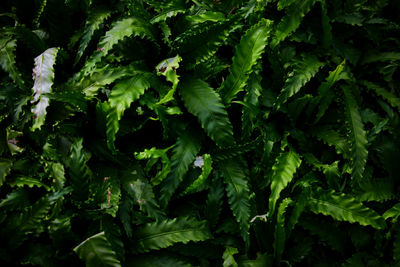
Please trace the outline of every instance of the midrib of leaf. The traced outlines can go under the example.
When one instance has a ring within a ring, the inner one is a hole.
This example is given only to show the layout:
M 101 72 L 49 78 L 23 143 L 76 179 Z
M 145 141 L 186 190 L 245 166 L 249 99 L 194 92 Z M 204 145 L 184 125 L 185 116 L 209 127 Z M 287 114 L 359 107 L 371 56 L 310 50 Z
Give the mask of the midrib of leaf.
M 146 240 L 167 235 L 178 233 L 181 233 L 195 231 L 205 231 L 203 230 L 199 230 L 199 228 L 188 228 L 190 229 L 176 230 L 170 231 L 162 233 L 150 235 L 148 235 L 142 238 L 137 239 L 139 240 Z
M 262 32 L 263 31 L 259 31 L 259 32 L 256 38 L 252 43 L 251 56 L 253 53 L 255 45 L 260 37 L 260 36 Z M 241 81 L 243 80 L 238 78 L 240 77 L 238 77 L 235 82 L 233 86 L 232 86 L 234 89 L 239 82 L 240 81 Z M 241 73 L 243 73 L 244 67 L 247 64 L 242 64 L 241 67 Z
M 328 205 L 336 207 L 337 209 L 346 211 L 348 215 L 357 214 L 357 216 L 368 219 L 369 218 L 370 218 L 369 216 L 365 216 L 361 215 L 357 212 L 352 211 L 348 209 L 338 205 L 338 204 L 330 202 L 326 200 L 322 200 L 313 198 L 310 198 L 311 201 L 322 203 L 326 203 L 326 205 Z M 358 222 L 357 220 L 354 221 Z
M 104 263 L 105 262 L 101 260 L 101 258 L 97 252 L 97 250 L 93 244 L 93 242 L 89 242 L 89 244 L 91 247 L 92 251 L 97 257 L 99 259 Z M 107 265 L 105 264 L 104 264 L 105 266 Z

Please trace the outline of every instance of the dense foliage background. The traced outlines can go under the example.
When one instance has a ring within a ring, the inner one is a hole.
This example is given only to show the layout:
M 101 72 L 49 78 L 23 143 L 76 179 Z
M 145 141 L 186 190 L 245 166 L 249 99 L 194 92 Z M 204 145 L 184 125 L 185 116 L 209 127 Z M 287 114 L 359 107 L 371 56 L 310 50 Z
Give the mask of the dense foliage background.
M 399 185 L 400 161 L 400 90 L 400 2 L 395 0 L 177 0 L 170 1 L 114 0 L 2 0 L 0 10 L 0 241 L 0 266 L 7 266 L 216 266 L 394 266 L 400 263 Z

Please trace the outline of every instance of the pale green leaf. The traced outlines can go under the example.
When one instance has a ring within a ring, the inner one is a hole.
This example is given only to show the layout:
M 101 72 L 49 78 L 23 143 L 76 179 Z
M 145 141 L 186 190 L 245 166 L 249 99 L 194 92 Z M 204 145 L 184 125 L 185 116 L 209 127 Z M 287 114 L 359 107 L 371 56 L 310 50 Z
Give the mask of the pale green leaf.
M 31 130 L 34 131 L 41 128 L 44 123 L 46 114 L 46 109 L 49 104 L 49 97 L 45 95 L 51 93 L 54 77 L 54 66 L 59 48 L 49 48 L 41 54 L 34 59 L 35 66 L 33 72 L 34 85 L 32 89 L 33 91 L 33 99 L 31 102 L 35 104 L 31 111 L 34 115 L 34 122 Z

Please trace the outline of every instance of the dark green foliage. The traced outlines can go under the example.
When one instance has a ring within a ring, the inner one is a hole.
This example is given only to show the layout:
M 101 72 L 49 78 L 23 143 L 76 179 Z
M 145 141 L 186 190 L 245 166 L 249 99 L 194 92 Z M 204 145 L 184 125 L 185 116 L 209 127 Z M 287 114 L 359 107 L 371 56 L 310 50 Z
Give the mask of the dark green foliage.
M 398 178 L 400 171 L 400 52 L 400 3 L 396 0 L 195 0 L 152 1 L 134 0 L 51 0 L 43 1 L 3 0 L 0 9 L 0 188 L 0 266 L 239 266 L 398 266 L 400 262 L 400 183 Z

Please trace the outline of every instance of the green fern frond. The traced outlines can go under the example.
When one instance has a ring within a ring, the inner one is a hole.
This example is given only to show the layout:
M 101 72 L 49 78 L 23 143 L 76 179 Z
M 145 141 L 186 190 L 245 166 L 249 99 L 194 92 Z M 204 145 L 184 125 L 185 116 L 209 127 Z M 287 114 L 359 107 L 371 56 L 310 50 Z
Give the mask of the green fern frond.
M 394 218 L 394 220 L 398 220 L 397 219 L 400 215 L 400 203 L 398 203 L 388 210 L 382 215 L 385 220 L 387 220 L 389 218 Z
M 20 231 L 25 234 L 33 233 L 38 234 L 44 231 L 44 225 L 43 221 L 46 219 L 49 212 L 51 208 L 52 204 L 47 197 L 43 197 L 37 201 L 30 207 L 29 207 L 28 211 L 22 214 L 20 223 L 18 226 Z
M 124 179 L 124 183 L 123 185 L 125 189 L 129 194 L 133 198 L 134 202 L 138 204 L 141 210 L 145 211 L 150 217 L 160 221 L 166 218 L 165 214 L 160 208 L 158 204 L 155 199 L 155 196 L 152 189 L 152 186 L 145 181 L 140 179 L 135 178 L 134 174 L 128 174 L 130 175 L 125 175 Z
M 75 62 L 76 63 L 79 61 L 85 51 L 91 40 L 95 31 L 99 29 L 102 23 L 109 17 L 110 17 L 111 13 L 109 10 L 103 8 L 99 8 L 94 10 L 90 13 L 86 22 L 82 37 L 79 46 Z
M 211 184 L 209 193 L 208 194 L 204 211 L 205 216 L 209 222 L 210 226 L 215 226 L 219 219 L 222 209 L 224 193 L 224 188 L 221 180 L 217 178 L 215 178 Z M 0 206 L 1 208 L 1 203 Z
M 222 256 L 223 262 L 223 267 L 237 267 L 238 265 L 234 257 L 234 255 L 238 253 L 238 249 L 230 246 L 227 246 Z
M 286 238 L 285 221 L 285 214 L 286 210 L 291 203 L 292 205 L 293 201 L 289 198 L 285 198 L 281 203 L 279 206 L 277 214 L 277 218 L 275 226 L 274 237 L 274 242 L 273 246 L 274 248 L 274 252 L 277 263 L 280 263 L 282 255 L 284 251 Z
M 160 202 L 162 207 L 166 206 L 188 170 L 190 165 L 194 161 L 196 156 L 200 150 L 201 146 L 201 143 L 197 135 L 193 134 L 189 132 L 185 132 L 178 138 L 176 147 L 174 148 L 173 155 L 171 161 L 171 171 L 163 182 L 159 185 L 161 185 L 160 193 L 161 192 Z
M 239 223 L 243 239 L 247 242 L 249 233 L 248 231 L 250 226 L 249 222 L 250 216 L 250 203 L 249 205 L 250 193 L 247 178 L 244 169 L 244 163 L 235 158 L 222 161 L 219 165 L 225 182 L 229 205 L 238 223 Z
M 282 10 L 286 8 L 295 2 L 297 0 L 279 0 L 279 2 L 277 4 L 277 8 L 278 10 Z
M 23 88 L 25 83 L 16 65 L 16 56 L 15 54 L 17 43 L 15 39 L 12 39 L 12 36 L 7 36 L 0 39 L 0 65 L 4 71 L 8 73 L 10 78 L 20 87 Z
M 97 234 L 90 237 L 77 246 L 73 249 L 76 254 L 83 260 L 86 262 L 86 266 L 90 267 L 101 266 L 106 266 L 121 267 L 121 264 L 117 257 L 116 253 L 112 249 L 110 242 L 107 239 L 104 232 L 101 232 Z
M 305 209 L 306 209 L 308 202 L 309 192 L 310 191 L 304 188 L 303 187 L 303 191 L 298 198 L 293 209 L 287 224 L 287 232 L 289 236 L 293 230 L 295 226 L 299 221 L 300 217 Z
M 170 89 L 167 93 L 157 104 L 163 104 L 168 102 L 174 99 L 174 94 L 178 85 L 180 76 L 176 74 L 176 69 L 179 68 L 179 64 L 182 60 L 182 59 L 178 54 L 177 56 L 170 58 L 166 59 L 161 62 L 156 66 L 157 74 L 157 75 L 161 75 L 166 77 L 166 80 L 172 83 L 172 89 Z
M 203 154 L 205 155 L 201 156 L 199 160 L 202 161 L 202 166 L 197 166 L 203 169 L 199 177 L 184 191 L 183 195 L 194 193 L 192 192 L 197 192 L 202 185 L 204 186 L 204 185 L 212 170 L 213 170 L 212 165 L 212 159 L 210 155 L 208 154 Z M 197 157 L 196 160 L 197 162 Z
M 169 8 L 164 10 L 151 19 L 150 22 L 151 24 L 155 24 L 160 22 L 164 22 L 169 18 L 176 17 L 177 15 L 185 13 L 186 11 L 184 8 L 176 7 L 172 8 Z
M 40 181 L 40 180 L 29 177 L 18 177 L 13 181 L 9 183 L 12 187 L 22 187 L 27 186 L 31 188 L 34 186 L 39 187 L 39 188 L 42 187 L 48 191 L 50 191 L 50 187 Z
M 102 230 L 104 230 L 105 236 L 111 245 L 112 250 L 117 254 L 117 259 L 123 262 L 125 262 L 125 250 L 123 241 L 121 239 L 122 237 L 121 232 L 119 226 L 115 223 L 113 221 L 111 217 L 109 216 L 103 216 L 102 221 L 101 219 L 102 226 Z
M 171 146 L 164 149 L 157 149 L 154 147 L 150 149 L 146 149 L 142 152 L 138 153 L 136 151 L 135 156 L 138 160 L 143 160 L 148 159 L 148 161 L 145 168 L 145 172 L 149 172 L 153 166 L 153 165 L 157 163 L 158 159 L 161 159 L 162 167 L 162 169 L 158 172 L 156 176 L 151 179 L 151 184 L 154 186 L 160 184 L 166 177 L 171 170 L 171 164 L 169 159 L 167 155 L 167 152 L 174 146 Z
M 102 58 L 106 56 L 113 47 L 113 46 L 121 41 L 126 37 L 137 36 L 142 38 L 151 40 L 155 40 L 152 27 L 149 23 L 136 17 L 129 17 L 116 22 L 112 25 L 110 30 L 106 32 L 105 36 L 101 38 L 97 46 L 98 49 L 86 62 L 80 73 L 80 77 L 86 76 L 90 74 L 94 71 L 96 64 L 100 62 Z
M 184 243 L 202 241 L 212 238 L 211 234 L 207 226 L 205 221 L 198 221 L 192 218 L 174 218 L 176 219 L 171 219 L 153 223 L 149 223 L 137 229 L 134 234 L 134 245 L 133 250 L 137 253 L 141 253 L 153 250 L 157 250 L 168 247 L 176 243 Z
M 247 92 L 243 100 L 245 104 L 242 110 L 242 139 L 246 139 L 250 137 L 253 130 L 254 130 L 254 126 L 258 111 L 259 99 L 261 95 L 262 90 L 261 83 L 262 78 L 258 70 L 252 73 L 249 79 L 247 87 Z
M 189 69 L 193 69 L 196 65 L 207 61 L 214 57 L 217 51 L 227 40 L 230 34 L 235 31 L 238 27 L 234 21 L 230 21 L 228 22 L 215 23 L 206 26 L 200 27 L 201 32 L 195 32 L 189 31 L 193 34 L 185 43 L 181 44 L 177 51 L 182 54 L 185 59 L 185 67 Z M 186 38 L 190 37 L 188 35 Z
M 286 14 L 283 18 L 278 25 L 276 29 L 275 35 L 271 42 L 271 47 L 274 48 L 282 41 L 287 37 L 299 27 L 302 19 L 311 9 L 313 5 L 318 1 L 316 0 L 298 0 L 294 1 L 289 1 L 293 3 L 286 9 Z
M 330 146 L 332 146 L 336 149 L 337 153 L 343 154 L 346 158 L 349 153 L 349 150 L 347 141 L 340 133 L 333 129 L 333 126 L 325 125 L 320 125 L 322 126 L 318 126 L 310 128 L 310 133 L 318 139 Z
M 240 42 L 235 48 L 235 53 L 232 64 L 229 70 L 229 75 L 219 89 L 220 93 L 225 104 L 229 105 L 239 92 L 243 90 L 249 77 L 253 70 L 253 67 L 261 57 L 266 47 L 268 38 L 270 37 L 270 33 L 272 29 L 272 21 L 263 19 L 260 22 L 248 30 L 242 38 Z
M 228 115 L 224 107 L 218 94 L 205 82 L 199 79 L 191 78 L 183 80 L 179 87 L 182 98 L 185 105 L 189 112 L 198 117 L 199 120 L 203 128 L 209 137 L 216 142 L 219 147 L 224 147 L 233 145 L 235 142 L 233 135 L 232 123 L 231 125 Z
M 324 48 L 327 49 L 331 46 L 333 37 L 332 34 L 332 27 L 330 24 L 330 19 L 328 16 L 327 3 L 328 2 L 324 0 L 320 0 L 321 8 L 321 23 L 323 31 L 322 43 Z
M 342 221 L 346 221 L 352 223 L 358 223 L 365 226 L 369 225 L 377 229 L 384 229 L 386 226 L 385 219 L 373 210 L 365 206 L 360 202 L 353 198 L 342 193 L 340 194 L 333 191 L 324 191 L 320 188 L 318 188 L 313 196 L 309 198 L 308 206 L 312 212 L 332 216 L 335 220 Z
M 263 140 L 260 136 L 251 141 L 240 144 L 233 146 L 224 148 L 219 150 L 213 154 L 213 161 L 218 162 L 237 157 L 241 155 L 249 152 L 253 150 L 258 146 L 259 146 L 261 141 Z
M 186 16 L 185 19 L 191 22 L 196 23 L 203 23 L 208 21 L 215 22 L 220 22 L 225 20 L 226 18 L 224 14 L 225 13 L 219 12 L 209 11 L 205 11 L 204 13 L 192 15 L 190 16 Z
M 396 196 L 393 190 L 394 187 L 393 182 L 387 179 L 369 179 L 358 184 L 362 190 L 356 197 L 359 201 L 365 202 L 363 201 L 372 201 L 383 202 L 391 200 L 395 198 Z
M 392 107 L 397 108 L 397 109 L 400 113 L 400 98 L 395 95 L 392 93 L 386 90 L 377 84 L 367 81 L 361 81 L 361 85 L 362 84 L 368 89 L 373 91 L 379 96 L 386 100 Z
M 11 169 L 12 165 L 12 161 L 11 160 L 7 160 L 1 159 L 0 162 L 0 186 L 2 186 L 4 182 L 6 177 L 9 173 Z
M 372 51 L 374 52 L 371 52 L 364 57 L 361 63 L 363 64 L 376 62 L 381 61 L 393 61 L 400 60 L 400 53 L 396 52 L 382 52 L 380 53 L 376 51 Z
M 357 103 L 352 94 L 349 87 L 343 86 L 342 88 L 344 93 L 348 125 L 351 134 L 352 154 L 352 178 L 356 181 L 361 181 L 367 160 L 368 155 L 368 151 L 366 148 L 367 143 L 368 143 L 361 116 L 359 112 Z
M 281 191 L 288 185 L 293 178 L 296 171 L 299 167 L 301 163 L 300 157 L 296 152 L 291 151 L 280 154 L 276 159 L 275 163 L 272 168 L 273 172 L 271 180 L 271 194 L 269 198 L 269 217 L 272 217 L 274 213 L 276 203 L 280 196 Z
M 117 133 L 119 129 L 119 122 L 124 113 L 124 111 L 130 107 L 130 105 L 142 95 L 144 94 L 145 90 L 149 88 L 150 84 L 145 74 L 141 75 L 137 75 L 131 78 L 124 79 L 115 84 L 111 92 L 109 99 L 109 104 L 110 108 L 107 114 L 107 145 L 111 150 L 115 150 L 114 143 Z
M 30 205 L 29 198 L 29 193 L 26 189 L 22 188 L 18 188 L 18 189 L 12 191 L 11 193 L 7 194 L 6 198 L 2 199 L 0 202 L 0 207 L 3 211 L 6 210 L 22 209 Z
M 91 75 L 86 77 L 77 83 L 77 76 L 74 76 L 75 80 L 70 82 L 73 84 L 73 88 L 68 89 L 74 90 L 78 89 L 84 94 L 86 98 L 90 99 L 95 97 L 99 90 L 114 82 L 119 79 L 129 76 L 131 77 L 134 74 L 141 74 L 141 72 L 137 70 L 134 66 L 126 66 L 116 67 L 106 66 L 105 68 L 98 70 L 94 71 Z
M 84 139 L 78 139 L 71 147 L 71 151 L 70 160 L 68 165 L 69 169 L 70 182 L 73 189 L 73 195 L 75 199 L 80 200 L 86 200 L 88 196 L 89 190 L 89 181 L 91 178 L 91 172 L 86 164 L 88 160 L 84 152 L 82 144 Z
M 335 94 L 330 90 L 333 85 L 338 81 L 341 79 L 340 73 L 341 74 L 344 68 L 345 64 L 345 60 L 340 64 L 338 65 L 334 71 L 331 71 L 325 81 L 325 82 L 322 83 L 318 89 L 319 96 L 316 98 L 316 102 L 321 102 L 315 119 L 314 123 L 317 123 L 323 116 L 328 109 L 335 96 Z
M 280 105 L 284 104 L 287 100 L 295 94 L 300 91 L 301 88 L 315 76 L 318 71 L 325 63 L 320 62 L 317 57 L 312 55 L 303 54 L 301 60 L 297 61 L 295 66 L 292 72 L 287 76 L 289 76 L 286 80 L 283 88 L 274 105 L 275 109 L 279 109 Z

